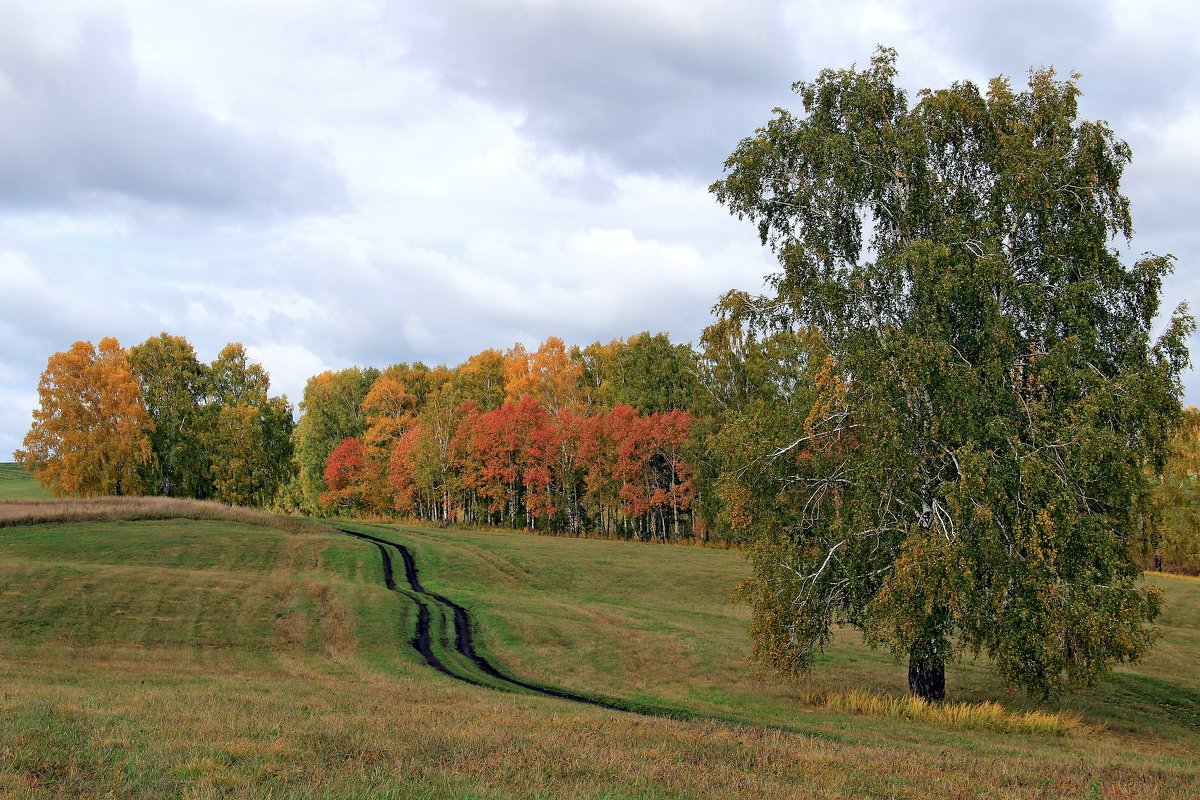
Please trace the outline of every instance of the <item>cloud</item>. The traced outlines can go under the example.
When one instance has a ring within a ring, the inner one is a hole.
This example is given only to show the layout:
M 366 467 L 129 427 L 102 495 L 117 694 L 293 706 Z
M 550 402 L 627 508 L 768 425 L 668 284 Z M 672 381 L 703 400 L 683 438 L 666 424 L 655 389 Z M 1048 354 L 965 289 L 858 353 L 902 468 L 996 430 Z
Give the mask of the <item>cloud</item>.
M 765 119 L 773 105 L 787 98 L 793 71 L 792 45 L 780 7 L 769 3 L 623 2 L 562 2 L 454 0 L 436 4 L 414 23 L 407 9 L 396 23 L 409 46 L 408 60 L 436 74 L 446 86 L 518 114 L 520 130 L 550 153 L 563 151 L 592 160 L 600 174 L 607 168 L 711 180 L 746 129 L 744 119 Z M 595 176 L 580 176 L 584 192 L 596 193 Z
M 768 120 L 775 104 L 800 110 L 790 84 L 826 68 L 865 64 L 879 42 L 897 47 L 901 82 L 910 90 L 1007 73 L 1019 87 L 1030 65 L 1083 71 L 1083 116 L 1108 119 L 1136 153 L 1124 181 L 1139 232 L 1126 259 L 1146 249 L 1180 255 L 1179 270 L 1165 282 L 1165 308 L 1200 293 L 1194 185 L 1200 180 L 1196 11 L 1186 4 L 1033 4 L 929 2 L 635 2 L 631 0 L 465 0 L 396 4 L 364 0 L 221 0 L 200 4 L 117 0 L 0 0 L 0 450 L 16 445 L 28 424 L 34 386 L 48 356 L 78 340 L 114 335 L 129 346 L 165 330 L 188 337 L 206 362 L 228 341 L 241 341 L 272 375 L 272 388 L 298 402 L 306 379 L 324 369 L 418 360 L 454 363 L 483 348 L 537 343 L 552 334 L 580 344 L 651 330 L 694 340 L 719 294 L 734 286 L 756 292 L 776 265 L 749 225 L 731 218 L 705 191 L 738 141 Z M 1191 402 L 1200 402 L 1200 373 L 1185 376 Z
M 189 104 L 186 96 L 141 74 L 133 60 L 130 33 L 123 21 L 113 16 L 87 16 L 61 28 L 53 41 L 37 36 L 33 17 L 18 4 L 0 7 L 0 143 L 0 205 L 20 209 L 99 207 L 128 204 L 230 214 L 292 213 L 340 207 L 347 199 L 329 154 L 316 147 L 295 143 L 275 133 L 246 129 Z
M 329 369 L 325 362 L 307 347 L 299 344 L 267 343 L 249 345 L 246 349 L 248 358 L 253 362 L 262 364 L 267 370 L 271 379 L 271 394 L 286 394 L 289 401 L 296 407 L 302 399 L 302 390 L 308 379 Z
M 25 434 L 33 423 L 32 410 L 38 406 L 38 392 L 21 389 L 11 389 L 0 384 L 0 460 L 7 461 L 12 460 L 14 451 L 20 448 Z
M 408 46 L 407 59 L 450 89 L 514 114 L 521 133 L 539 145 L 541 158 L 571 155 L 577 162 L 571 170 L 550 172 L 546 185 L 563 193 L 608 200 L 614 171 L 711 180 L 738 141 L 768 119 L 772 106 L 799 106 L 788 90 L 794 79 L 812 79 L 820 69 L 866 63 L 878 43 L 898 47 L 902 82 L 913 90 L 966 78 L 982 83 L 1001 73 L 1021 84 L 1030 67 L 1055 66 L 1063 75 L 1083 71 L 1084 112 L 1109 118 L 1173 105 L 1196 94 L 1200 51 L 1192 34 L 1200 23 L 1200 9 L 1182 3 L 1056 2 L 992 0 L 884 3 L 660 2 L 597 0 L 448 0 L 425 7 L 423 15 L 408 8 L 394 11 L 392 25 Z

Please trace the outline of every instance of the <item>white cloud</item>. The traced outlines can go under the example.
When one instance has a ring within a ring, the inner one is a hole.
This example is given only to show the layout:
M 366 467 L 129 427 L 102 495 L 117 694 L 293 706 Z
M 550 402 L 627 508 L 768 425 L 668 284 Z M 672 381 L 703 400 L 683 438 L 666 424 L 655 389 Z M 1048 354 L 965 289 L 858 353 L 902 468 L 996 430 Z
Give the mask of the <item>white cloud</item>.
M 455 362 L 483 348 L 559 336 L 578 343 L 667 329 L 678 341 L 696 338 L 719 294 L 734 286 L 755 291 L 775 265 L 749 225 L 731 218 L 705 190 L 738 140 L 768 120 L 773 104 L 798 105 L 789 84 L 828 66 L 864 65 L 879 42 L 899 48 L 901 79 L 911 91 L 965 77 L 978 81 L 1045 62 L 1084 72 L 1084 113 L 1109 119 L 1136 151 L 1126 179 L 1139 233 L 1132 250 L 1175 251 L 1180 271 L 1167 282 L 1167 304 L 1200 296 L 1197 182 L 1200 176 L 1200 125 L 1195 98 L 1200 66 L 1190 5 L 1166 4 L 1147 14 L 1136 4 L 1029 4 L 1015 15 L 1006 3 L 639 2 L 391 3 L 347 0 L 61 3 L 8 0 L 0 13 L 0 170 L 0 382 L 0 449 L 15 446 L 27 426 L 33 388 L 48 356 L 75 340 L 117 335 L 128 346 L 165 330 L 188 337 L 207 361 L 228 341 L 241 341 L 294 402 L 308 377 L 326 368 L 417 360 Z M 1200 381 L 1188 374 L 1190 402 L 1200 403 Z
M 10 460 L 14 451 L 21 447 L 22 441 L 32 422 L 32 412 L 38 405 L 38 396 L 36 391 L 16 390 L 0 385 L 0 460 Z
M 271 377 L 271 394 L 285 394 L 293 405 L 298 404 L 303 397 L 303 389 L 308 379 L 329 369 L 329 365 L 305 346 L 297 344 L 275 343 L 246 345 L 247 357 L 252 361 L 264 365 Z

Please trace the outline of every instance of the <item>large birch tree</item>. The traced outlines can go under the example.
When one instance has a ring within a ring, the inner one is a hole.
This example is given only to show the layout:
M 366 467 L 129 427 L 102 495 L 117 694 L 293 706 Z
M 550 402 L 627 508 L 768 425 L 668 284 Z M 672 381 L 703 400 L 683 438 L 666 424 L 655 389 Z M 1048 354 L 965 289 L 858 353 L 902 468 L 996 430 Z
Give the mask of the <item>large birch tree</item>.
M 1096 683 L 1115 662 L 1139 659 L 1151 645 L 1159 597 L 1141 582 L 1129 545 L 1155 524 L 1151 488 L 1180 412 L 1180 374 L 1189 359 L 1183 342 L 1194 325 L 1182 306 L 1171 316 L 1160 339 L 1150 337 L 1170 256 L 1147 255 L 1127 264 L 1120 249 L 1132 236 L 1131 206 L 1118 185 L 1132 153 L 1105 123 L 1079 119 L 1077 75 L 1063 81 L 1051 69 L 1032 70 L 1022 91 L 998 77 L 983 91 L 968 81 L 920 94 L 912 105 L 896 82 L 895 52 L 881 48 L 866 69 L 826 70 L 814 81 L 795 84 L 805 113 L 782 111 L 738 145 L 711 191 L 733 214 L 752 221 L 782 267 L 753 312 L 764 327 L 816 334 L 825 357 L 809 366 L 816 398 L 802 422 L 757 439 L 758 459 L 773 464 L 775 510 L 752 535 L 753 578 L 746 584 L 758 657 L 786 672 L 804 671 L 837 623 L 849 623 L 908 661 L 910 690 L 930 700 L 945 696 L 945 662 L 964 650 L 986 653 L 1005 681 L 1041 696 Z

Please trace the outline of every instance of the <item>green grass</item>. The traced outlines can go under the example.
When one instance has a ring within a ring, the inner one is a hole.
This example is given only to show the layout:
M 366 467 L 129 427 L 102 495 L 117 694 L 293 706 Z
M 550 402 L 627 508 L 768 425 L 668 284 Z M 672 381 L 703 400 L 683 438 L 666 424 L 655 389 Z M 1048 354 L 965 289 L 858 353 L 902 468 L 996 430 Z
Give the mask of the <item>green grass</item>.
M 48 499 L 53 496 L 51 492 L 40 484 L 27 472 L 17 464 L 12 462 L 0 462 L 0 500 L 17 499 Z
M 746 573 L 746 564 L 736 553 L 710 549 L 407 527 L 391 528 L 391 537 L 413 548 L 427 588 L 444 593 L 470 609 L 479 622 L 485 647 L 519 674 L 549 676 L 568 688 L 620 697 L 667 701 L 699 710 L 768 724 L 797 725 L 823 715 L 802 701 L 859 688 L 896 695 L 906 693 L 906 669 L 886 653 L 868 649 L 854 631 L 840 631 L 804 685 L 792 685 L 756 675 L 748 666 L 747 610 L 730 602 L 730 590 Z M 1149 658 L 1135 667 L 1119 668 L 1113 679 L 1094 692 L 1047 704 L 1010 694 L 989 672 L 987 660 L 966 658 L 948 669 L 949 698 L 969 702 L 998 701 L 1013 711 L 1050 710 L 1081 717 L 1086 723 L 1189 748 L 1200 742 L 1200 721 L 1189 717 L 1200 682 L 1200 580 L 1155 574 L 1148 579 L 1163 588 L 1168 603 L 1159 623 L 1163 636 Z M 895 725 L 898 732 L 912 727 L 905 722 Z
M 391 526 L 367 526 L 415 553 L 423 584 L 470 609 L 479 646 L 493 663 L 525 679 L 629 702 L 684 710 L 695 719 L 680 721 L 616 712 L 546 698 L 468 686 L 433 671 L 411 649 L 416 605 L 382 586 L 378 550 L 366 543 L 313 528 L 286 530 L 238 521 L 170 519 L 57 523 L 0 528 L 0 796 L 27 797 L 670 797 L 1191 797 L 1200 784 L 1200 580 L 1157 576 L 1167 599 L 1160 644 L 1145 663 L 1123 670 L 1094 694 L 1047 707 L 1005 694 L 980 662 L 955 663 L 948 674 L 951 698 L 977 704 L 935 715 L 902 702 L 904 669 L 848 632 L 837 637 L 808 684 L 796 686 L 758 678 L 747 665 L 746 610 L 729 602 L 729 591 L 747 568 L 737 553 L 696 548 Z M 1069 713 L 1084 723 L 1062 736 L 1008 724 L 1029 710 Z M 456 659 L 449 641 L 436 640 L 439 657 Z

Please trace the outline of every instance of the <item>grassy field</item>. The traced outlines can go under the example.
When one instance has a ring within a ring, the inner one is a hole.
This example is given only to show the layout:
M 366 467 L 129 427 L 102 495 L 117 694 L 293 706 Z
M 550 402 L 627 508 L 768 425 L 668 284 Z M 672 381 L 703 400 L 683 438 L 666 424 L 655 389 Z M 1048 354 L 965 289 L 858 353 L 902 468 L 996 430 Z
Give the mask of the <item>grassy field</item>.
M 0 500 L 19 499 L 47 499 L 52 497 L 51 492 L 33 479 L 31 475 L 17 464 L 12 462 L 0 462 Z
M 77 521 L 0 527 L 0 797 L 576 797 L 585 798 L 776 797 L 1195 797 L 1200 783 L 1200 580 L 1156 576 L 1168 599 L 1161 642 L 1148 662 L 1121 671 L 1098 692 L 1047 709 L 1077 721 L 1065 735 L 1017 731 L 969 719 L 939 721 L 840 711 L 828 701 L 852 685 L 899 696 L 904 668 L 849 635 L 839 636 L 808 685 L 790 686 L 757 678 L 746 664 L 745 610 L 729 603 L 729 591 L 746 569 L 737 553 L 694 548 L 373 525 L 355 528 L 408 547 L 425 588 L 460 603 L 474 620 L 476 646 L 497 666 L 528 681 L 692 717 L 688 721 L 613 711 L 561 700 L 468 685 L 432 670 L 411 645 L 419 616 L 412 592 L 384 588 L 379 550 L 369 543 L 309 526 L 271 527 L 241 518 Z M 999 701 L 1006 709 L 999 722 L 1036 706 L 1004 693 L 977 663 L 953 665 L 948 689 L 954 699 Z M 447 621 L 434 618 L 433 641 L 439 658 L 457 659 Z

